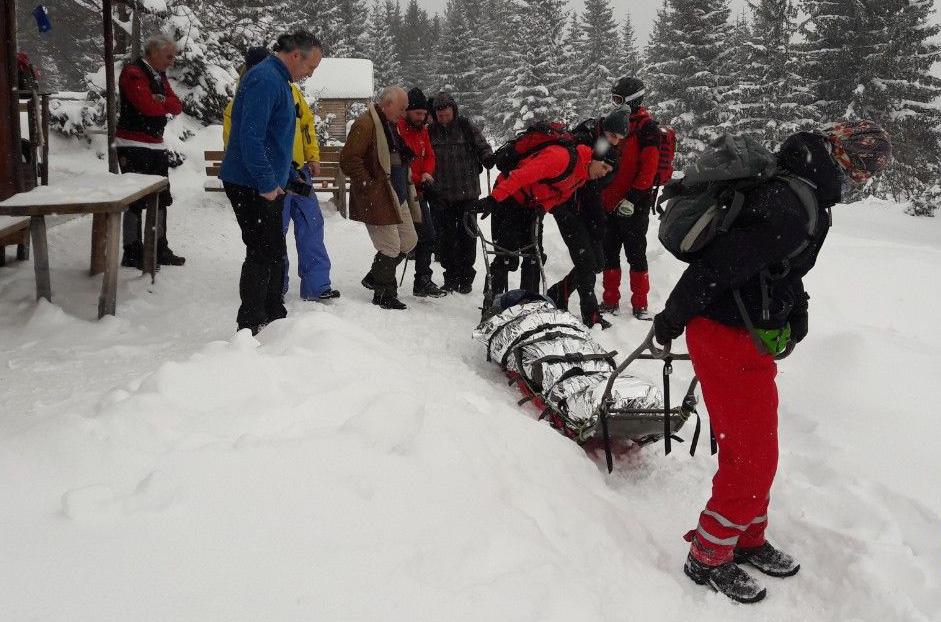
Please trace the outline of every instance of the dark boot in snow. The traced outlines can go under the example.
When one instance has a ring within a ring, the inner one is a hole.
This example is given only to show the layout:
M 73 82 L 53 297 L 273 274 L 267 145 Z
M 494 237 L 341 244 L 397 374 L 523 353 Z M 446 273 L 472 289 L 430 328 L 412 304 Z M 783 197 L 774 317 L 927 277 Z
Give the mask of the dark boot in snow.
M 177 255 L 166 245 L 160 245 L 157 255 L 157 261 L 159 265 L 182 266 L 185 264 L 185 258 Z
M 134 242 L 125 246 L 124 246 L 121 264 L 124 267 L 129 267 L 141 270 L 143 269 L 143 244 L 139 242 Z
M 447 295 L 447 292 L 441 289 L 432 281 L 430 277 L 426 277 L 415 281 L 413 288 L 413 295 L 417 297 L 424 297 L 439 298 Z
M 632 310 L 633 318 L 644 321 L 653 321 L 653 315 L 645 308 L 635 308 Z
M 716 566 L 709 566 L 700 562 L 690 553 L 684 567 L 685 574 L 697 584 L 709 586 L 716 591 L 735 601 L 742 603 L 754 603 L 763 599 L 766 595 L 766 590 L 751 576 L 732 561 Z
M 762 546 L 750 548 L 736 548 L 734 552 L 734 562 L 738 564 L 750 564 L 763 573 L 773 577 L 789 577 L 795 575 L 800 569 L 800 565 L 792 556 L 773 547 L 769 542 L 765 542 Z
M 596 324 L 601 326 L 602 330 L 609 329 L 612 325 L 610 322 L 603 318 L 600 312 L 597 311 L 591 314 L 583 316 L 583 322 L 588 328 L 592 328 Z
M 386 310 L 406 310 L 407 306 L 398 299 L 395 293 L 380 291 L 375 291 L 372 303 Z

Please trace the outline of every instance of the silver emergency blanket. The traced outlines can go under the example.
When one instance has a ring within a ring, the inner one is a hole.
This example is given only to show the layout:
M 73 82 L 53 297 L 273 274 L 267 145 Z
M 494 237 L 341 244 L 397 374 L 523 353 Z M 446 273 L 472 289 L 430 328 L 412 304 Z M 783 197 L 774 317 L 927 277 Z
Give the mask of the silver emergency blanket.
M 607 382 L 617 366 L 614 352 L 608 352 L 593 339 L 590 331 L 574 316 L 556 308 L 549 301 L 535 301 L 512 306 L 485 320 L 474 331 L 473 337 L 487 346 L 488 360 L 497 363 L 512 377 L 517 374 L 561 420 L 576 441 L 583 442 L 600 435 L 599 414 Z M 645 380 L 623 373 L 613 384 L 611 410 L 663 410 L 663 398 L 660 390 Z M 613 436 L 641 441 L 648 441 L 663 435 L 663 413 L 638 413 L 619 416 Z

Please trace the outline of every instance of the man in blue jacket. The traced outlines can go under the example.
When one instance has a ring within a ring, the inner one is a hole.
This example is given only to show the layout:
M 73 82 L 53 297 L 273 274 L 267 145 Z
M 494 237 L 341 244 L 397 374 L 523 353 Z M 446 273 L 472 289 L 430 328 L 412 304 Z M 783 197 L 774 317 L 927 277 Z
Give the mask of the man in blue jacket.
M 237 317 L 238 329 L 248 328 L 254 336 L 264 326 L 287 315 L 283 302 L 282 285 L 286 248 L 282 225 L 285 189 L 290 175 L 296 123 L 296 111 L 290 83 L 310 76 L 322 58 L 321 43 L 306 30 L 280 36 L 274 48 L 275 53 L 254 67 L 242 78 L 233 104 L 230 136 L 220 174 L 227 195 L 234 209 L 246 248 L 239 286 L 241 302 Z

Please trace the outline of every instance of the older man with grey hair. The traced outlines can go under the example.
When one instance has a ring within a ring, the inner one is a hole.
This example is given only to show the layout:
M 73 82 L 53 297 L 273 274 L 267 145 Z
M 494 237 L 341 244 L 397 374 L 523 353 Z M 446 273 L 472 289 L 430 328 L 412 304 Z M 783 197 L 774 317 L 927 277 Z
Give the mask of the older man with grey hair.
M 397 122 L 408 106 L 408 97 L 403 88 L 391 86 L 381 90 L 375 103 L 370 105 L 365 113 L 354 122 L 340 156 L 340 166 L 351 180 L 349 218 L 365 223 L 376 252 L 370 271 L 362 281 L 363 286 L 374 291 L 373 304 L 385 309 L 401 310 L 408 308 L 397 298 L 396 267 L 417 244 L 417 236 L 414 223 L 421 222 L 421 215 L 415 199 L 416 194 L 410 173 L 412 154 L 397 132 Z
M 166 74 L 177 53 L 176 41 L 165 35 L 159 34 L 148 38 L 144 48 L 144 56 L 125 65 L 119 78 L 120 111 L 117 127 L 115 144 L 121 172 L 168 176 L 169 156 L 163 138 L 169 116 L 182 113 L 182 105 L 172 88 Z M 143 250 L 141 224 L 142 204 L 134 204 L 125 212 L 123 230 L 124 236 L 122 265 L 143 269 Z M 176 255 L 170 250 L 166 235 L 166 208 L 173 202 L 169 189 L 160 195 L 161 214 L 157 253 L 158 265 L 184 265 L 185 258 Z

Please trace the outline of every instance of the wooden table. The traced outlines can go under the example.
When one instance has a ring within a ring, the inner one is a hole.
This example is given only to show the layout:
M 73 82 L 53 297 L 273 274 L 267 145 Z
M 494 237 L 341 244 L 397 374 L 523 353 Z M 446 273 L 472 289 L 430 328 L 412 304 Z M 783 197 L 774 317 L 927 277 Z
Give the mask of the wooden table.
M 159 194 L 170 185 L 166 178 L 152 175 L 99 173 L 87 175 L 20 193 L 0 202 L 0 215 L 29 217 L 37 292 L 37 298 L 52 299 L 45 217 L 57 214 L 102 214 L 106 219 L 105 273 L 99 298 L 98 318 L 115 314 L 122 214 L 134 202 L 142 200 L 146 201 L 146 214 L 144 230 L 144 257 L 143 272 L 150 275 L 153 283 L 157 269 L 157 241 L 159 237 Z

